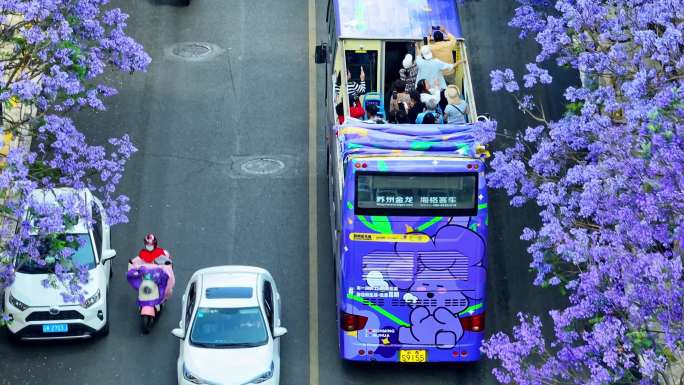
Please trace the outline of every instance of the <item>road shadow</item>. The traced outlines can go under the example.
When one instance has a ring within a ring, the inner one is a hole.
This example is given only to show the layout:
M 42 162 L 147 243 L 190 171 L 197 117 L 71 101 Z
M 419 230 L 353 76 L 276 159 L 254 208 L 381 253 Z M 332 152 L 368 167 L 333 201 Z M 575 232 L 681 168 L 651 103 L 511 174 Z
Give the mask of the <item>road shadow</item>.
M 415 365 L 384 362 L 353 362 L 343 361 L 341 365 L 345 380 L 342 384 L 355 383 L 352 379 L 365 378 L 397 384 L 420 382 L 435 384 L 459 384 L 484 383 L 484 379 L 490 369 L 484 362 L 464 363 L 432 363 Z
M 25 340 L 19 341 L 8 337 L 6 329 L 0 336 L 0 350 L 10 350 L 17 353 L 22 352 L 25 354 L 29 354 L 33 352 L 38 353 L 45 353 L 45 350 L 65 352 L 66 351 L 77 351 L 91 348 L 97 345 L 104 337 L 97 336 L 92 338 L 72 339 L 38 340 Z
M 185 7 L 189 6 L 190 0 L 147 0 L 148 3 L 155 6 L 168 6 L 181 7 Z

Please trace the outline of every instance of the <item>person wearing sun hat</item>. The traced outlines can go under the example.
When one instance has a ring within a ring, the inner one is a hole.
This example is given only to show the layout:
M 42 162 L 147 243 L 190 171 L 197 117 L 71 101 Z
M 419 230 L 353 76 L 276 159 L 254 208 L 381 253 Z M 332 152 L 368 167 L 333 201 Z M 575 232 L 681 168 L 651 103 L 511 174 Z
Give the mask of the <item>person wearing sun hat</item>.
M 468 105 L 466 101 L 461 98 L 461 93 L 457 86 L 453 85 L 449 85 L 445 91 L 445 96 L 448 103 L 444 111 L 445 119 L 448 124 L 467 124 L 467 115 Z
M 411 92 L 415 89 L 417 72 L 417 67 L 413 60 L 413 56 L 411 54 L 407 54 L 401 63 L 403 68 L 399 70 L 400 78 L 405 84 L 405 93 L 409 94 Z

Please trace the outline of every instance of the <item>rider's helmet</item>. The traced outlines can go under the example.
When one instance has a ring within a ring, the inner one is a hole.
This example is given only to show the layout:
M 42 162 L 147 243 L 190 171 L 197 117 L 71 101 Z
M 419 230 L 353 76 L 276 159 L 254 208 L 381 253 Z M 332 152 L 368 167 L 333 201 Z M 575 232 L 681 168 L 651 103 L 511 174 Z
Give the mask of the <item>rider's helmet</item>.
M 151 246 L 152 248 L 156 248 L 158 244 L 158 241 L 156 237 L 153 233 L 150 233 L 145 236 L 144 241 L 145 247 L 148 248 Z

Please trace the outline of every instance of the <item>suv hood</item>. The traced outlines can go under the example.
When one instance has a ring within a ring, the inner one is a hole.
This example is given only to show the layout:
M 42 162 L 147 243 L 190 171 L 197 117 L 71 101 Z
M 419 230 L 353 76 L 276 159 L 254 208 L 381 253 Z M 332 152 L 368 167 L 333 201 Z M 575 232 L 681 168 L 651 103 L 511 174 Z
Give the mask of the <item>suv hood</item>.
M 31 307 L 46 306 L 75 305 L 78 303 L 66 303 L 60 293 L 65 292 L 65 289 L 59 283 L 57 288 L 46 288 L 42 285 L 42 281 L 48 278 L 48 274 L 34 274 L 16 273 L 14 282 L 8 290 L 13 297 Z M 91 270 L 89 282 L 83 287 L 85 294 L 86 299 L 95 294 L 100 287 L 95 270 Z

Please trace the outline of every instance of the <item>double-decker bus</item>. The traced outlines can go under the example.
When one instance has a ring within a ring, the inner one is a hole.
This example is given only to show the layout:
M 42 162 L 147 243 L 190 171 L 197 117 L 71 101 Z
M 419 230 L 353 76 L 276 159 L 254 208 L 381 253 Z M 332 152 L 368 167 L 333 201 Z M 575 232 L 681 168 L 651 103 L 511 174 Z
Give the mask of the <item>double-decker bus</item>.
M 339 0 L 330 2 L 332 79 L 341 78 L 337 88 L 331 86 L 328 101 L 330 109 L 327 136 L 330 215 L 336 279 L 336 300 L 338 313 L 340 354 L 343 359 L 358 361 L 421 362 L 462 362 L 479 360 L 484 329 L 487 256 L 487 194 L 485 180 L 484 149 L 475 141 L 473 125 L 368 124 L 350 117 L 346 74 L 361 65 L 366 69 L 366 93 L 361 96 L 364 106 L 371 104 L 381 105 L 390 79 L 388 57 L 402 58 L 408 45 L 422 41 L 426 29 L 434 25 L 444 25 L 460 38 L 455 57 L 465 57 L 465 45 L 460 33 L 457 9 L 453 0 Z M 466 65 L 457 76 L 462 92 L 469 104 L 469 122 L 477 118 L 469 71 Z M 340 125 L 334 110 L 340 99 L 344 106 L 345 121 Z

